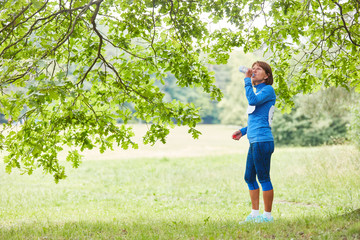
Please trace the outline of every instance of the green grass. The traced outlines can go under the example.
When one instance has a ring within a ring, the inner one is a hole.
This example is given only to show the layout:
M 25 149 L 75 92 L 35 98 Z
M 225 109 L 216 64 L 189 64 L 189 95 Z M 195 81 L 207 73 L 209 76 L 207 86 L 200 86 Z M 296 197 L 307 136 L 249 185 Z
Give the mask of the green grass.
M 249 214 L 251 206 L 246 185 L 243 180 L 246 154 L 215 155 L 211 156 L 167 158 L 143 158 L 115 160 L 85 160 L 78 169 L 67 168 L 68 178 L 55 185 L 51 176 L 36 172 L 32 176 L 20 175 L 15 172 L 9 175 L 1 171 L 0 180 L 0 239 L 265 239 L 360 239 L 360 155 L 352 146 L 334 146 L 313 148 L 277 148 L 273 156 L 271 173 L 275 194 L 273 213 L 276 222 L 269 224 L 237 224 Z

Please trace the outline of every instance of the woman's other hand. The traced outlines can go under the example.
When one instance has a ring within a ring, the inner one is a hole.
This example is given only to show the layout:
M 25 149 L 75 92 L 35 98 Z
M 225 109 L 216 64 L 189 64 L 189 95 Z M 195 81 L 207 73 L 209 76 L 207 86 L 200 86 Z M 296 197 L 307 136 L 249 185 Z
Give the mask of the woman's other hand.
M 235 140 L 239 140 L 242 136 L 242 134 L 240 130 L 239 130 L 235 132 L 234 132 L 232 136 L 233 139 Z

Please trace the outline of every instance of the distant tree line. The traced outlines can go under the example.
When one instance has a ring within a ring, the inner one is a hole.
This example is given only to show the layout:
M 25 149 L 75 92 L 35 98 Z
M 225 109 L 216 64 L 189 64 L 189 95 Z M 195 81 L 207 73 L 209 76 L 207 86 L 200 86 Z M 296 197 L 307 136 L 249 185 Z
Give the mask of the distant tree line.
M 7 123 L 8 121 L 9 120 L 5 119 L 5 115 L 1 113 L 0 114 L 0 123 Z
M 315 146 L 325 144 L 341 144 L 351 140 L 348 130 L 350 125 L 352 113 L 350 110 L 357 95 L 353 91 L 349 91 L 343 88 L 335 88 L 333 87 L 313 94 L 297 96 L 295 100 L 295 106 L 289 114 L 282 114 L 278 110 L 274 116 L 273 127 L 274 138 L 276 142 L 281 145 L 306 146 Z

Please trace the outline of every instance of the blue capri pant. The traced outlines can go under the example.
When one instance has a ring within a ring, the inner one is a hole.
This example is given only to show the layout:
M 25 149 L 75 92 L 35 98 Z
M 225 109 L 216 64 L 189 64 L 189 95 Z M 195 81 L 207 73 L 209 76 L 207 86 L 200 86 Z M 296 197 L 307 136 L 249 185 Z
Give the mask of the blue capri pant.
M 263 191 L 268 191 L 273 189 L 270 178 L 270 166 L 271 156 L 274 151 L 274 144 L 273 140 L 268 142 L 260 142 L 250 143 L 249 151 L 248 151 L 246 167 L 245 176 L 245 180 L 248 185 L 249 190 L 255 190 L 259 188 L 259 186 L 256 180 L 256 175 L 261 185 Z

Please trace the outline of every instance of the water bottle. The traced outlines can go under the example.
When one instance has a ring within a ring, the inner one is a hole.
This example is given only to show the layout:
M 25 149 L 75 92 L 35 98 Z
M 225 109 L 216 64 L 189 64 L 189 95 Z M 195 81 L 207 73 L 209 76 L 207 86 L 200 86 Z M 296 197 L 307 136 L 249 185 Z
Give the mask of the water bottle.
M 239 69 L 240 72 L 242 73 L 246 73 L 248 70 L 248 68 L 244 66 L 240 66 Z

